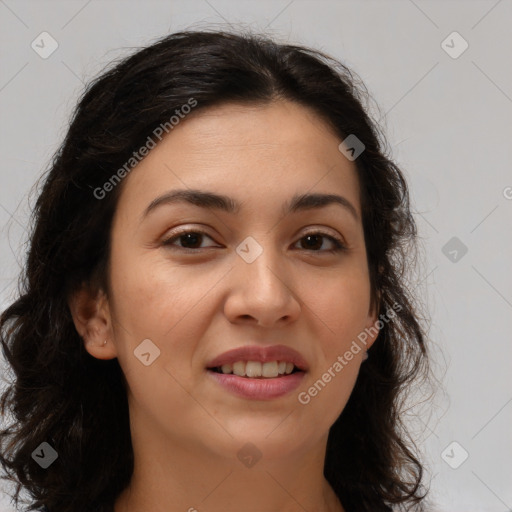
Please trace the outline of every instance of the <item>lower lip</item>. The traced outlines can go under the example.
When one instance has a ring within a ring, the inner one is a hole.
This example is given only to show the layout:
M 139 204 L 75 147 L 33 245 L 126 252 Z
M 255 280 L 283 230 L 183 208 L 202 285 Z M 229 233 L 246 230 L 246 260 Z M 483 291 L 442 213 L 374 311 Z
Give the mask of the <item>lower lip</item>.
M 223 387 L 236 395 L 247 399 L 260 400 L 269 400 L 278 398 L 286 395 L 296 389 L 300 384 L 305 374 L 304 372 L 300 371 L 288 375 L 275 378 L 250 378 L 242 377 L 232 374 L 223 374 L 208 370 L 208 373 Z

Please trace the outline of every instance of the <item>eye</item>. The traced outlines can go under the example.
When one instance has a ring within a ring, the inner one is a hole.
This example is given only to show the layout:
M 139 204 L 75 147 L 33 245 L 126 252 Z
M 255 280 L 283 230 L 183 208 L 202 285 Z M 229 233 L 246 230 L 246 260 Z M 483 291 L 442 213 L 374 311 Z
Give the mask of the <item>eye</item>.
M 177 233 L 176 232 L 169 238 L 165 239 L 161 244 L 167 246 L 172 246 L 191 250 L 190 253 L 196 249 L 200 249 L 205 247 L 196 247 L 201 245 L 201 241 L 203 237 L 211 238 L 204 231 L 198 230 L 182 230 Z M 180 241 L 182 245 L 176 246 L 174 242 L 176 240 Z
M 303 241 L 307 243 L 302 245 L 305 250 L 316 252 L 331 252 L 331 253 L 343 251 L 347 249 L 347 248 L 341 239 L 327 234 L 321 231 L 313 231 L 305 234 L 297 243 Z M 317 247 L 323 245 L 322 239 L 328 239 L 333 246 L 331 249 L 317 250 Z
M 303 249 L 311 252 L 328 252 L 333 253 L 343 251 L 347 249 L 346 245 L 338 238 L 321 231 L 308 232 L 295 243 L 297 244 L 305 240 L 307 242 L 301 245 Z M 205 231 L 197 230 L 181 230 L 172 234 L 172 236 L 162 241 L 162 245 L 171 247 L 181 249 L 187 252 L 197 252 L 198 249 L 205 249 L 213 246 L 201 247 L 201 242 L 204 237 L 212 239 Z M 324 244 L 322 239 L 327 240 L 331 243 L 332 247 L 327 249 L 321 249 Z M 179 241 L 182 245 L 176 245 L 175 241 Z

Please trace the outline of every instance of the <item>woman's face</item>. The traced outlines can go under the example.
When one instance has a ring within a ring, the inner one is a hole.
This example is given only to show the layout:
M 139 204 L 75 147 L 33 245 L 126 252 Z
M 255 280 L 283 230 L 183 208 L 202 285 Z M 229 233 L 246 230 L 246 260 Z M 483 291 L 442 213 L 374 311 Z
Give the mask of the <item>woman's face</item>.
M 108 304 L 114 349 L 127 381 L 132 427 L 147 433 L 148 439 L 160 438 L 191 450 L 206 450 L 218 456 L 233 457 L 245 443 L 252 443 L 268 458 L 297 454 L 324 443 L 329 429 L 344 408 L 355 383 L 364 352 L 355 353 L 349 362 L 343 357 L 359 334 L 376 321 L 370 310 L 370 290 L 356 168 L 337 148 L 341 141 L 314 113 L 293 103 L 283 101 L 265 106 L 227 105 L 193 113 L 174 129 L 126 178 L 112 225 L 111 274 L 112 295 Z M 302 201 L 297 209 L 288 210 L 295 197 L 315 194 L 341 196 L 340 202 Z M 222 196 L 227 201 L 194 199 L 192 191 Z M 190 194 L 190 201 L 162 199 L 178 190 Z M 302 370 L 288 376 L 279 374 L 287 365 L 278 363 L 293 363 Z M 341 370 L 332 370 L 340 355 L 346 363 Z M 346 248 L 336 251 L 336 238 Z M 317 382 L 316 392 L 307 392 Z

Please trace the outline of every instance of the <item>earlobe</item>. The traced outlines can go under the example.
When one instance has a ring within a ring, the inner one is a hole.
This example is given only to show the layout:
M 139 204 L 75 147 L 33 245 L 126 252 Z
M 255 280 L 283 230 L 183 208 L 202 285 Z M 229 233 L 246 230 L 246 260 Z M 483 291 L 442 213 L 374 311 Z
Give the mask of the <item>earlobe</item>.
M 83 340 L 85 349 L 94 357 L 100 359 L 111 359 L 116 357 L 115 347 L 112 342 L 109 342 L 113 337 L 108 306 L 104 293 L 100 290 L 95 292 L 83 286 L 81 289 L 73 293 L 68 300 L 68 304 L 75 327 L 78 333 Z

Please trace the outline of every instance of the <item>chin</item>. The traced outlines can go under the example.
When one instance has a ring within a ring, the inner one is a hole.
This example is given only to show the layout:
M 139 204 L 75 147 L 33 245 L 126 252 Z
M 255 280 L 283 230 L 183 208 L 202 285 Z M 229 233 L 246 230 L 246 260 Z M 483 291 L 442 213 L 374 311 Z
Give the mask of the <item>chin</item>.
M 297 432 L 297 436 L 290 435 L 290 430 L 283 423 L 280 427 L 278 422 L 273 422 L 262 425 L 262 421 L 242 429 L 228 429 L 233 438 L 225 436 L 210 446 L 211 450 L 222 457 L 228 456 L 233 458 L 237 458 L 243 463 L 245 457 L 267 461 L 279 461 L 297 456 L 314 447 L 318 440 L 316 435 L 310 438 L 304 437 L 304 432 Z

